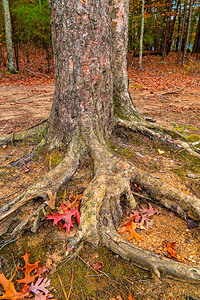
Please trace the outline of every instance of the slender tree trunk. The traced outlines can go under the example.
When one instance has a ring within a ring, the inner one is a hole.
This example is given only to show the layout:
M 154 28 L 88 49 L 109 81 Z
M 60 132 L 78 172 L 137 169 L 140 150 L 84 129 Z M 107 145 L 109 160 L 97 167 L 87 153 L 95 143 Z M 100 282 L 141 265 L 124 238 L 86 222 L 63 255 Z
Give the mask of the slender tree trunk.
M 178 52 L 179 38 L 180 38 L 179 35 L 180 29 L 181 19 L 180 14 L 181 16 L 181 3 L 180 6 L 178 20 L 178 30 L 177 28 L 178 35 L 176 41 L 176 52 Z
M 178 0 L 177 3 L 176 8 L 174 14 L 173 21 L 172 19 L 171 24 L 169 32 L 169 41 L 167 49 L 167 54 L 169 53 L 171 49 L 172 41 L 174 30 L 175 25 L 176 21 L 177 13 L 178 13 L 178 9 L 180 4 L 180 0 Z
M 197 52 L 200 42 L 200 15 L 199 17 L 198 24 L 196 30 L 196 34 L 194 43 L 192 53 L 198 53 L 198 50 Z
M 3 7 L 4 13 L 5 28 L 6 42 L 7 55 L 8 65 L 8 71 L 11 73 L 16 73 L 16 71 L 14 59 L 12 43 L 12 37 L 11 22 L 10 15 L 9 4 L 8 0 L 2 0 Z
M 182 63 L 183 65 L 185 62 L 185 61 L 188 45 L 190 32 L 191 22 L 192 13 L 194 0 L 190 0 L 189 14 L 188 18 L 187 31 L 186 35 L 186 39 L 183 52 Z
M 180 61 L 180 59 L 182 49 L 182 45 L 184 32 L 185 24 L 187 13 L 187 5 L 188 1 L 186 0 L 185 0 L 184 7 L 183 17 L 182 26 L 181 33 L 180 42 L 178 54 L 177 63 L 178 65 Z
M 142 63 L 142 59 L 143 43 L 144 27 L 144 10 L 145 0 L 142 0 L 142 4 L 141 17 L 141 29 L 140 40 L 139 55 L 139 65 L 138 69 L 141 70 L 143 70 Z

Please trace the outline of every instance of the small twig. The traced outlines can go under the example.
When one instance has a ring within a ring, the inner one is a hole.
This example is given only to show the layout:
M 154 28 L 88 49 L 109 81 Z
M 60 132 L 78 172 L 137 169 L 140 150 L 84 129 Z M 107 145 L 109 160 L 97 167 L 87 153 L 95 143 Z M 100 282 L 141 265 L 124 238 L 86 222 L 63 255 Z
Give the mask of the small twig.
M 132 194 L 136 195 L 147 200 L 152 201 L 152 199 L 142 195 L 138 193 L 132 191 Z
M 37 76 L 40 77 L 44 76 L 48 78 L 51 78 L 50 76 L 47 75 L 42 73 L 40 73 L 38 72 L 38 73 L 36 73 L 28 69 L 25 70 Z M 39 74 L 38 74 L 39 73 Z
M 11 194 L 10 194 L 6 196 L 1 197 L 0 200 L 7 198 L 17 193 L 21 190 L 21 188 L 19 189 Z
M 70 287 L 67 299 L 68 300 L 70 296 L 73 286 L 73 280 L 74 270 L 72 267 L 72 272 L 71 276 Z
M 28 130 L 29 130 L 40 125 L 44 123 L 49 119 L 47 118 L 45 119 L 44 119 L 41 121 L 29 127 L 28 126 Z
M 88 264 L 87 263 L 83 258 L 78 255 L 76 256 L 81 259 L 87 266 L 88 267 L 92 269 L 95 273 L 99 275 L 97 271 L 93 269 L 93 267 Z
M 65 296 L 66 300 L 68 300 L 68 297 L 64 287 L 63 283 L 59 274 L 58 272 L 58 278 L 60 282 L 63 292 Z
M 162 95 L 175 94 L 179 93 L 184 89 L 179 90 L 170 91 L 160 94 Z
M 17 237 L 13 238 L 11 238 L 11 239 L 3 243 L 4 244 L 0 247 L 0 251 L 1 250 L 6 246 L 11 243 L 17 240 L 19 238 Z

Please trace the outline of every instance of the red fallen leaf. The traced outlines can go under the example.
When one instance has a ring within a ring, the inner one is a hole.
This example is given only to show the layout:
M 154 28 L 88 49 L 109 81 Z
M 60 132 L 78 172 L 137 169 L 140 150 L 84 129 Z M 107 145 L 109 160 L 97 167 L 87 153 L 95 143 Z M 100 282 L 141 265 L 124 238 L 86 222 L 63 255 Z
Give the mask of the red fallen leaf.
M 62 207 L 62 208 L 64 211 L 64 213 L 62 214 L 52 212 L 52 215 L 46 215 L 47 219 L 52 220 L 54 220 L 53 225 L 53 226 L 59 223 L 59 221 L 64 220 L 65 222 L 63 226 L 63 228 L 66 228 L 67 233 L 69 233 L 71 229 L 71 227 L 74 227 L 74 225 L 72 221 L 72 218 L 74 215 L 79 225 L 80 221 L 80 214 L 77 208 L 71 209 L 67 209 Z
M 40 276 L 46 272 L 49 272 L 49 269 L 45 266 L 38 266 L 34 271 L 39 277 L 42 277 Z
M 97 262 L 97 263 L 93 265 L 93 269 L 96 270 L 102 269 L 104 266 L 105 265 L 101 262 Z
M 142 209 L 140 209 L 141 214 L 145 214 L 148 218 L 149 217 L 155 214 L 160 214 L 161 212 L 157 209 L 155 208 L 154 210 L 150 203 L 148 203 L 149 207 L 147 210 L 146 208 L 142 207 Z

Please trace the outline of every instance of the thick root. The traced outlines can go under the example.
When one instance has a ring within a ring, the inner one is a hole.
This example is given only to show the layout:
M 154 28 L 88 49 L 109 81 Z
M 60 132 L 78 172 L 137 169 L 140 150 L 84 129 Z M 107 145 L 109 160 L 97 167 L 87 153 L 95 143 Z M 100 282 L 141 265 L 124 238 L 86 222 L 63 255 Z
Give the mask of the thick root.
M 62 161 L 53 169 L 43 176 L 23 193 L 18 197 L 9 203 L 1 207 L 0 222 L 1 228 L 5 228 L 5 231 L 3 230 L 0 231 L 0 235 L 5 233 L 9 226 L 4 226 L 6 223 L 8 218 L 12 217 L 12 223 L 16 222 L 15 226 L 18 226 L 12 231 L 11 235 L 15 235 L 21 232 L 31 218 L 38 215 L 43 206 L 41 205 L 44 201 L 48 200 L 46 192 L 49 190 L 53 193 L 57 192 L 60 188 L 60 187 L 71 179 L 75 173 L 79 165 L 79 161 L 81 152 L 77 143 L 73 140 L 69 146 L 66 154 Z M 19 224 L 18 218 L 19 214 L 19 210 L 25 205 L 31 201 L 36 205 L 33 212 L 28 214 L 28 217 L 23 218 L 23 219 Z M 38 207 L 40 207 L 39 211 L 36 213 Z
M 136 266 L 153 273 L 158 277 L 164 276 L 178 279 L 184 281 L 188 281 L 200 283 L 200 267 L 196 266 L 177 262 L 144 250 L 121 238 L 117 232 L 117 228 L 121 221 L 121 219 L 128 207 L 136 205 L 135 199 L 131 196 L 131 192 L 128 178 L 124 179 L 118 174 L 112 175 L 114 176 L 102 175 L 97 177 L 91 182 L 84 193 L 81 214 L 81 225 L 75 237 L 69 241 L 67 254 L 69 254 L 69 250 L 76 248 L 79 245 L 80 241 L 86 241 L 91 243 L 96 246 L 101 242 L 114 252 L 123 258 L 132 262 Z
M 45 120 L 25 131 L 14 133 L 8 134 L 1 136 L 0 137 L 0 146 L 11 143 L 28 140 L 33 138 L 40 139 L 43 134 L 44 133 L 45 133 L 48 126 L 48 122 L 49 121 Z
M 167 128 L 166 127 L 144 121 L 138 120 L 131 121 L 123 120 L 118 118 L 115 123 L 119 126 L 121 126 L 127 128 L 133 131 L 141 132 L 141 134 L 143 134 L 147 135 L 152 138 L 155 138 L 160 141 L 168 144 L 180 150 L 184 150 L 194 157 L 200 158 L 200 153 L 199 153 L 193 149 L 189 143 L 185 140 L 185 137 L 175 130 Z
M 194 196 L 191 196 L 167 184 L 143 171 L 139 170 L 138 168 L 134 168 L 134 170 L 131 176 L 131 180 L 135 183 L 140 185 L 143 189 L 143 190 L 147 192 L 153 200 L 167 208 L 174 211 L 178 214 L 183 218 L 190 218 L 199 221 L 200 219 L 200 199 Z
M 114 252 L 118 254 L 123 258 L 132 262 L 136 266 L 145 270 L 148 270 L 153 273 L 158 277 L 164 276 L 173 278 L 178 279 L 183 281 L 200 283 L 200 267 L 193 265 L 186 264 L 173 261 L 161 256 L 148 252 L 121 238 L 119 236 L 114 229 L 114 226 L 112 225 L 111 216 L 108 212 L 102 211 L 101 215 L 102 215 L 100 222 L 101 226 L 101 231 L 102 241 L 104 245 L 105 245 Z M 107 221 L 105 226 L 105 217 Z

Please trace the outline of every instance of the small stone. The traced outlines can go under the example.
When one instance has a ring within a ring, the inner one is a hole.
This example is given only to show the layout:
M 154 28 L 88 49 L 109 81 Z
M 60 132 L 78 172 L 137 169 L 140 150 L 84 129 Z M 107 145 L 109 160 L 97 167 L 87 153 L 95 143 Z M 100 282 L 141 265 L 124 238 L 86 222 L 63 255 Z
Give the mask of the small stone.
M 190 178 L 196 179 L 195 178 L 197 177 L 192 173 L 187 173 L 187 177 Z

